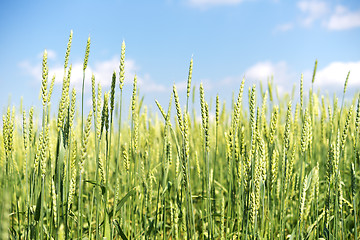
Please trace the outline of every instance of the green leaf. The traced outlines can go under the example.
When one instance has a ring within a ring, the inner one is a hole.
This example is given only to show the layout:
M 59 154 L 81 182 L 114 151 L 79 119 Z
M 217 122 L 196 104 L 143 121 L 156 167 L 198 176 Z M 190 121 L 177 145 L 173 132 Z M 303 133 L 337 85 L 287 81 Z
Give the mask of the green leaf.
M 135 194 L 136 193 L 136 189 L 134 188 L 128 192 L 119 202 L 116 209 L 116 212 L 120 210 L 121 208 L 125 203 L 128 199 L 129 198 Z
M 106 187 L 102 184 L 95 182 L 97 181 L 90 180 L 86 180 L 83 182 L 91 183 L 92 184 L 100 187 L 102 191 L 102 195 L 106 194 L 105 193 Z
M 41 203 L 41 193 L 40 191 L 39 197 L 38 197 L 35 211 L 34 218 L 36 221 L 39 221 L 40 217 Z
M 117 231 L 123 240 L 127 240 L 128 239 L 120 226 L 117 220 L 114 220 L 114 224 Z
M 134 188 L 130 190 L 119 202 L 116 208 L 116 212 L 118 212 L 128 199 L 136 193 L 136 188 Z M 114 207 L 108 214 L 109 216 L 113 216 Z

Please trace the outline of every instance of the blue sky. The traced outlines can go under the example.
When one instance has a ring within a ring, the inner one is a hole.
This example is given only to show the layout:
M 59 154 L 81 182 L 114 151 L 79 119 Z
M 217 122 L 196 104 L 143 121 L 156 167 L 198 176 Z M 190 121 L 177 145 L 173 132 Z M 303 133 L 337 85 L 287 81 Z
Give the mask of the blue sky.
M 95 74 L 97 82 L 101 83 L 104 90 L 109 88 L 112 71 L 118 71 L 122 40 L 126 41 L 126 71 L 125 98 L 131 94 L 132 82 L 135 72 L 138 76 L 140 92 L 145 96 L 145 103 L 153 105 L 155 98 L 166 106 L 174 82 L 177 86 L 180 96 L 184 99 L 186 95 L 185 90 L 189 63 L 192 55 L 194 60 L 193 83 L 198 87 L 200 82 L 204 82 L 207 98 L 219 94 L 221 99 L 230 102 L 232 92 L 238 90 L 241 79 L 245 76 L 247 88 L 254 83 L 265 82 L 272 75 L 280 93 L 291 91 L 293 84 L 299 82 L 301 73 L 304 74 L 305 87 L 309 86 L 315 59 L 318 59 L 318 74 L 314 86 L 325 93 L 341 92 L 347 73 L 351 69 L 349 84 L 350 92 L 360 91 L 360 1 L 354 0 L 302 0 L 296 1 L 274 0 L 169 0 L 147 1 L 140 0 L 130 1 L 113 0 L 105 1 L 18 1 L 0 1 L 0 105 L 2 111 L 9 104 L 19 106 L 21 95 L 27 108 L 32 105 L 40 106 L 39 94 L 41 81 L 41 70 L 42 54 L 45 48 L 49 54 L 49 79 L 56 73 L 55 98 L 60 95 L 65 51 L 70 31 L 73 30 L 73 42 L 69 62 L 73 64 L 72 84 L 80 97 L 81 69 L 87 38 L 91 36 L 91 46 L 87 79 L 86 101 L 89 105 L 91 72 Z

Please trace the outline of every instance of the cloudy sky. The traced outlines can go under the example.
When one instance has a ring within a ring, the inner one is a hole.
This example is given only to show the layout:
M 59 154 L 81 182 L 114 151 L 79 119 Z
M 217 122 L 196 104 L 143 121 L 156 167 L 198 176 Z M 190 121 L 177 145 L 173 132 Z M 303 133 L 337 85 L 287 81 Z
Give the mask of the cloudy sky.
M 190 58 L 194 58 L 193 82 L 197 87 L 203 81 L 208 97 L 219 94 L 221 99 L 230 101 L 232 92 L 238 90 L 241 79 L 245 76 L 247 89 L 253 83 L 266 82 L 271 75 L 280 92 L 291 91 L 294 84 L 298 84 L 303 72 L 305 86 L 309 86 L 315 60 L 318 59 L 318 73 L 315 82 L 315 87 L 325 93 L 341 92 L 346 75 L 350 69 L 349 89 L 354 92 L 360 90 L 360 0 L 302 0 L 296 1 L 274 0 L 168 0 L 146 1 L 142 0 L 128 1 L 119 0 L 99 1 L 86 0 L 70 1 L 13 1 L 0 2 L 0 102 L 1 112 L 9 104 L 18 106 L 22 95 L 25 107 L 40 105 L 39 95 L 41 80 L 41 65 L 43 51 L 47 48 L 50 77 L 56 74 L 56 83 L 53 96 L 59 96 L 63 74 L 64 57 L 69 34 L 73 29 L 73 42 L 70 58 L 73 68 L 71 83 L 79 92 L 82 74 L 82 66 L 87 38 L 91 37 L 90 63 L 86 73 L 87 89 L 85 97 L 89 105 L 91 73 L 95 74 L 97 82 L 100 82 L 105 90 L 109 88 L 111 75 L 114 70 L 118 73 L 121 45 L 123 39 L 126 44 L 126 73 L 125 98 L 131 94 L 131 83 L 135 73 L 138 75 L 140 92 L 145 98 L 146 104 L 153 105 L 155 97 L 166 106 L 174 82 L 177 86 L 181 98 L 186 98 L 185 88 Z

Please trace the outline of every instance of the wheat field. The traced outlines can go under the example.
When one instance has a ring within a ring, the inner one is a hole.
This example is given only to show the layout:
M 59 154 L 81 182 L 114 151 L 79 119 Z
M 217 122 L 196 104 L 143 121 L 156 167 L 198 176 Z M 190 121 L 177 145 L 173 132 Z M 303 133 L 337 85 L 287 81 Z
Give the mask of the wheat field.
M 124 88 L 125 70 L 125 43 L 122 44 L 119 67 L 112 75 L 110 91 L 104 92 L 94 76 L 85 76 L 90 50 L 90 37 L 87 42 L 83 67 L 83 84 L 80 92 L 70 88 L 72 66 L 68 64 L 73 35 L 71 31 L 65 55 L 63 82 L 60 100 L 52 99 L 55 78 L 48 77 L 47 51 L 43 54 L 41 94 L 42 109 L 8 106 L 4 113 L 0 135 L 0 239 L 359 239 L 359 210 L 360 200 L 358 191 L 360 155 L 360 96 L 358 91 L 353 97 L 346 94 L 349 75 L 344 80 L 343 96 L 330 98 L 316 93 L 313 87 L 316 76 L 317 61 L 311 79 L 298 79 L 299 90 L 294 98 L 289 95 L 279 96 L 273 83 L 269 80 L 266 87 L 254 85 L 245 90 L 246 78 L 239 85 L 239 90 L 235 93 L 230 109 L 217 95 L 213 104 L 207 103 L 203 85 L 191 86 L 193 58 L 190 62 L 186 95 L 179 96 L 175 84 L 168 103 L 164 107 L 154 98 L 157 108 L 151 112 L 140 96 L 135 75 L 131 89 Z M 92 107 L 84 107 L 84 82 L 91 82 Z M 123 91 L 132 92 L 130 106 L 123 105 Z M 195 91 L 200 97 L 200 106 L 195 106 Z M 304 90 L 303 81 L 311 81 L 311 87 Z

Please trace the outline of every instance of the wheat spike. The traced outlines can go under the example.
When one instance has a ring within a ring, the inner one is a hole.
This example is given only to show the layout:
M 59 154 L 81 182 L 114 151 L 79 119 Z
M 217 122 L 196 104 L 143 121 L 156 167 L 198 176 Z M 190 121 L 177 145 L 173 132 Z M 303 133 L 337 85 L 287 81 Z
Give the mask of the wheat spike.
M 51 190 L 52 202 L 52 206 L 53 216 L 54 220 L 55 228 L 57 228 L 57 205 L 56 198 L 57 200 L 57 195 L 55 191 L 55 186 L 53 178 L 51 178 Z
M 112 115 L 113 109 L 114 111 L 115 95 L 115 89 L 116 77 L 116 73 L 114 70 L 113 72 L 111 85 L 110 100 L 110 111 Z
M 279 108 L 277 107 L 275 107 L 272 113 L 271 117 L 270 126 L 269 139 L 269 143 L 272 144 L 274 143 L 275 134 L 277 126 L 278 116 Z
M 317 72 L 317 66 L 318 62 L 316 58 L 314 69 L 313 71 L 312 82 L 313 84 L 315 80 L 316 70 Z
M 191 88 L 192 73 L 193 69 L 193 58 L 191 58 L 190 62 L 189 71 L 187 85 L 187 97 L 189 97 Z
M 126 46 L 125 45 L 125 41 L 122 42 L 121 51 L 120 65 L 119 80 L 120 84 L 119 87 L 121 91 L 122 89 L 124 84 L 125 74 L 125 50 Z
M 255 130 L 256 123 L 255 120 L 255 112 L 256 98 L 255 93 L 256 95 L 256 87 L 257 86 L 253 85 L 250 92 L 249 99 L 250 118 L 249 122 L 252 130 Z
M 80 159 L 79 164 L 80 162 L 79 169 L 80 174 L 82 174 L 84 170 L 83 166 L 85 159 L 87 155 L 88 143 L 90 132 L 91 127 L 91 123 L 92 111 L 90 111 L 87 118 L 85 128 L 85 132 L 83 136 L 83 138 L 81 144 L 81 152 Z
M 48 75 L 47 55 L 47 51 L 45 50 L 43 55 L 42 70 L 42 85 L 41 89 L 42 95 L 42 100 L 43 106 L 44 108 L 46 104 L 48 99 L 47 96 L 48 92 L 47 94 Z
M 56 76 L 54 74 L 52 80 L 53 81 L 51 81 L 49 90 L 48 94 L 48 98 L 46 102 L 49 103 L 50 103 L 51 98 L 53 90 L 54 84 L 55 84 L 55 80 Z
M 87 40 L 87 42 L 85 54 L 83 67 L 83 71 L 85 71 L 87 67 L 88 63 L 88 61 L 90 50 L 90 41 L 91 43 L 90 35 Z
M 183 132 L 184 128 L 183 127 L 183 122 L 181 110 L 179 99 L 179 98 L 175 84 L 173 86 L 173 91 L 175 103 L 176 110 L 177 114 L 178 124 L 181 132 Z
M 67 48 L 65 56 L 64 69 L 66 69 L 68 64 L 71 47 L 73 34 L 73 31 L 71 30 L 67 46 Z
M 284 134 L 284 146 L 287 151 L 289 149 L 290 139 L 290 135 L 291 127 L 290 129 L 291 119 L 291 102 L 289 102 L 288 105 L 286 117 L 285 129 Z
M 72 134 L 72 146 L 71 163 L 70 168 L 71 172 L 71 176 L 69 189 L 68 204 L 68 211 L 70 211 L 70 207 L 73 201 L 74 196 L 75 192 L 76 180 L 76 168 L 77 150 L 77 142 L 75 138 L 74 134 Z
M 345 146 L 345 142 L 347 137 L 348 130 L 350 123 L 351 118 L 353 110 L 353 106 L 352 104 L 348 112 L 345 123 L 341 137 L 341 150 L 343 150 Z

